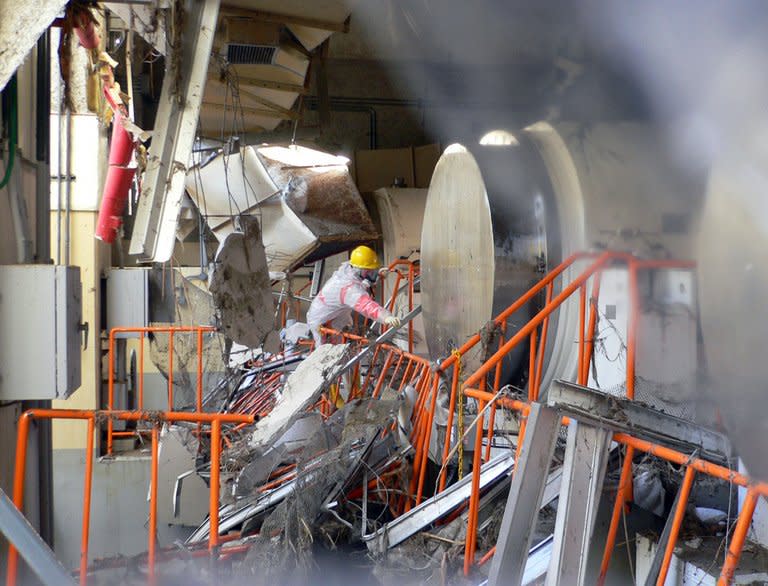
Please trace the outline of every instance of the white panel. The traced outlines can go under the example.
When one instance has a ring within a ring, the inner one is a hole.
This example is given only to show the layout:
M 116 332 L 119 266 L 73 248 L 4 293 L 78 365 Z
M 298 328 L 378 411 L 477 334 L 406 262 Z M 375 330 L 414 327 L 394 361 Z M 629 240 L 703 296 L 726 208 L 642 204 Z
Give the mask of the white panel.
M 75 178 L 72 182 L 71 191 L 70 209 L 77 211 L 93 211 L 98 210 L 102 187 L 99 172 L 99 160 L 100 130 L 98 117 L 94 115 L 71 115 L 72 158 L 71 173 Z M 50 190 L 51 210 L 59 210 L 58 194 L 59 116 L 55 114 L 50 117 L 50 161 L 51 177 Z M 64 140 L 61 165 L 62 175 L 66 175 L 67 160 L 66 134 Z M 66 183 L 63 183 L 61 209 L 65 208 Z M 62 121 L 62 128 L 66 133 L 66 121 Z
M 64 399 L 81 385 L 80 333 L 78 327 L 82 317 L 81 300 L 80 268 L 43 265 L 10 265 L 0 267 L 0 321 L 3 325 L 3 334 L 0 338 L 0 400 Z
M 243 148 L 240 153 L 231 155 L 220 155 L 202 167 L 196 166 L 187 173 L 185 184 L 186 189 L 211 228 L 215 229 L 230 221 L 232 217 L 250 211 L 259 203 L 280 191 L 269 175 L 258 157 L 254 148 L 249 146 Z
M 149 324 L 148 305 L 148 280 L 149 270 L 142 268 L 132 268 L 128 269 L 111 269 L 107 275 L 107 294 L 106 298 L 107 330 L 117 327 L 145 327 Z

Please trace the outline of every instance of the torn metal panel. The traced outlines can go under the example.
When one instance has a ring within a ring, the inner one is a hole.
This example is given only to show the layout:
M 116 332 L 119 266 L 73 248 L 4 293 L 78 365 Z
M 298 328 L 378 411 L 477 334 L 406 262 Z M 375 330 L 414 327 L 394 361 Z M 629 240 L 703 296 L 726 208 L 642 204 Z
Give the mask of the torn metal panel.
M 471 491 L 472 474 L 469 474 L 453 485 L 382 527 L 367 538 L 366 544 L 370 552 L 382 553 L 398 545 L 452 511 L 457 507 L 466 502 Z M 513 453 L 498 456 L 481 467 L 480 484 L 481 491 L 503 479 L 508 484 L 514 463 Z M 559 468 L 552 471 L 547 479 L 541 503 L 541 509 L 551 503 L 559 494 L 562 470 Z
M 555 381 L 548 390 L 547 401 L 549 405 L 576 416 L 579 420 L 620 432 L 636 435 L 640 432 L 644 438 L 690 453 L 699 448 L 703 457 L 722 462 L 726 462 L 731 453 L 730 443 L 726 436 L 680 418 L 674 417 L 630 400 L 618 398 L 602 392 L 563 381 Z
M 239 219 L 243 232 L 229 234 L 220 245 L 215 258 L 215 268 L 209 286 L 219 316 L 220 328 L 231 340 L 251 348 L 262 347 L 271 352 L 276 352 L 279 348 L 279 338 L 275 330 L 274 305 L 266 259 L 257 218 L 244 218 Z
M 198 441 L 193 430 L 175 426 L 164 426 L 161 433 L 159 448 L 158 486 L 159 502 L 163 505 L 158 508 L 159 521 L 163 523 L 191 526 L 196 526 L 208 513 L 208 488 L 204 480 L 195 473 Z
M 270 272 L 288 272 L 306 262 L 311 262 L 350 248 L 355 245 L 377 239 L 378 235 L 360 195 L 349 173 L 346 159 L 312 149 L 294 146 L 241 147 L 238 155 L 217 154 L 207 161 L 197 166 L 187 175 L 186 186 L 198 209 L 220 242 L 230 234 L 238 230 L 234 218 L 245 214 L 258 217 L 261 223 L 262 237 Z
M 325 387 L 339 374 L 339 369 L 346 357 L 349 348 L 348 344 L 339 345 L 325 344 L 320 346 L 301 363 L 298 367 L 287 379 L 280 398 L 269 415 L 255 424 L 249 440 L 250 447 L 264 453 L 282 433 L 284 433 L 300 413 L 304 411 L 316 401 Z
M 194 142 L 200 108 L 219 10 L 219 0 L 206 0 L 201 4 L 192 0 L 184 0 L 183 7 L 186 16 L 177 47 L 167 60 L 169 66 L 165 76 L 144 178 L 142 194 L 139 202 L 129 251 L 143 260 L 162 262 L 169 260 L 172 253 L 188 164 Z
M 304 147 L 294 145 L 290 146 L 270 146 L 258 148 L 258 152 L 271 176 L 282 189 L 286 202 L 317 239 L 319 243 L 318 249 L 303 261 L 311 262 L 350 248 L 354 245 L 377 239 L 378 234 L 360 194 L 349 172 L 346 159 Z
M 185 183 L 186 190 L 212 230 L 230 222 L 234 215 L 252 212 L 258 205 L 280 191 L 261 162 L 253 146 L 246 146 L 231 154 L 220 151 L 211 158 L 194 167 L 188 172 Z

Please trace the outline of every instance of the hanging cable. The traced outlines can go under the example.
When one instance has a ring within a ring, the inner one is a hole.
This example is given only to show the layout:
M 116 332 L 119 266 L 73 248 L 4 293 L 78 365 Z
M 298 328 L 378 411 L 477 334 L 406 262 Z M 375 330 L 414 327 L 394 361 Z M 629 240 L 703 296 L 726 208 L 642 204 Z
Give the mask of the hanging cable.
M 18 139 L 17 116 L 17 79 L 15 73 L 7 86 L 9 105 L 9 111 L 7 123 L 9 151 L 8 158 L 5 167 L 5 172 L 3 177 L 0 181 L 0 189 L 4 188 L 9 183 L 13 170 Z

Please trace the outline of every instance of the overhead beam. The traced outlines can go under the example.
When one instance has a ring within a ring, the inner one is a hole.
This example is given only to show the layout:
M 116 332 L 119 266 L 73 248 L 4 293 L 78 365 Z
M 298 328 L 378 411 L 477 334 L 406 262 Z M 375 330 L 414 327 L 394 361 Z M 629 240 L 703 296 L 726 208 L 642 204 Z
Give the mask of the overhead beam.
M 302 85 L 285 82 L 280 82 L 243 76 L 238 74 L 236 78 L 240 86 L 247 85 L 291 93 L 295 93 L 303 95 L 307 93 L 307 89 Z M 208 75 L 208 79 L 216 81 L 220 80 L 220 76 L 213 72 Z
M 511 585 L 515 586 L 521 584 L 527 560 L 534 528 L 545 488 L 548 474 L 560 426 L 560 415 L 557 411 L 539 403 L 532 403 L 518 463 L 512 481 L 505 510 L 502 519 L 494 557 L 491 566 L 488 582 L 489 586 Z
M 271 109 L 263 108 L 255 108 L 244 106 L 240 106 L 224 105 L 219 103 L 206 101 L 201 104 L 207 108 L 211 108 L 223 111 L 238 111 L 242 110 L 243 113 L 279 119 L 298 119 L 299 115 L 295 112 L 289 112 L 289 114 L 284 114 Z
M 558 502 L 551 561 L 545 584 L 551 586 L 561 584 L 584 585 L 586 578 L 587 565 L 594 524 L 601 496 L 612 434 L 609 430 L 572 420 L 569 425 L 563 468 L 563 481 Z
M 683 419 L 669 415 L 643 405 L 635 401 L 613 396 L 590 388 L 559 380 L 552 383 L 547 396 L 547 401 L 550 406 L 575 416 L 582 421 L 617 432 L 638 435 L 650 440 L 678 450 L 689 452 L 699 449 L 702 455 L 717 461 L 725 462 L 731 456 L 731 447 L 728 438 L 724 435 Z
M 239 93 L 251 100 L 269 109 L 282 114 L 288 119 L 295 119 L 298 117 L 297 112 L 282 106 L 270 100 L 256 94 L 249 90 L 242 87 L 239 83 L 237 89 Z M 220 78 L 214 81 L 222 85 L 226 85 L 226 81 L 220 79 Z
M 206 78 L 219 12 L 220 0 L 184 0 L 184 22 L 178 37 L 177 55 L 169 55 L 166 61 L 168 69 L 164 78 L 142 190 L 138 206 L 129 252 L 144 261 L 165 262 L 171 258 L 174 247 L 177 224 L 188 166 L 196 133 Z
M 278 14 L 259 10 L 252 10 L 236 7 L 222 6 L 222 15 L 238 17 L 256 20 L 263 22 L 279 24 L 303 26 L 323 30 L 346 33 L 349 32 L 349 16 L 343 22 L 337 23 L 318 19 L 296 16 Z
M 0 488 L 0 534 L 4 535 L 27 563 L 30 568 L 45 586 L 76 585 L 69 573 L 59 561 L 49 547 L 7 496 L 4 491 Z

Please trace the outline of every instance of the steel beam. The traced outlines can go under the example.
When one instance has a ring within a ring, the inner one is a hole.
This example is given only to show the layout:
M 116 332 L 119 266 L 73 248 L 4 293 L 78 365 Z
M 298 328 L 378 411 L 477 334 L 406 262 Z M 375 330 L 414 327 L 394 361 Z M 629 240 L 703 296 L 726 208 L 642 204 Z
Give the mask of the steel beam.
M 648 440 L 685 452 L 700 450 L 701 456 L 714 461 L 727 462 L 731 452 L 730 442 L 724 435 L 687 421 L 644 406 L 635 401 L 619 398 L 582 386 L 562 381 L 554 381 L 550 387 L 547 398 L 548 405 L 575 416 L 578 420 L 614 431 L 642 437 Z
M 557 411 L 539 403 L 532 403 L 518 463 L 512 482 L 490 571 L 488 582 L 490 586 L 519 585 L 522 581 L 532 537 L 545 487 L 560 424 L 560 416 Z
M 591 537 L 600 500 L 612 435 L 612 431 L 572 420 L 569 426 L 563 469 L 563 478 L 557 512 L 551 561 L 545 584 L 547 586 L 584 584 Z
M 286 15 L 257 10 L 253 10 L 242 8 L 226 6 L 222 8 L 222 14 L 229 16 L 242 18 L 276 24 L 296 25 L 301 26 L 329 31 L 347 33 L 349 30 L 349 18 L 339 23 L 306 17 Z
M 0 488 L 0 531 L 16 549 L 43 584 L 47 586 L 74 585 L 74 581 L 69 573 L 58 560 L 52 551 L 8 497 L 4 491 Z
M 129 251 L 144 261 L 164 262 L 170 259 L 174 246 L 177 221 L 182 199 L 187 170 L 195 137 L 211 51 L 218 17 L 220 0 L 184 0 L 184 20 L 177 47 L 173 48 L 166 61 L 169 65 L 165 75 L 145 174 Z
M 304 95 L 307 94 L 307 89 L 302 85 L 285 82 L 243 76 L 238 74 L 237 81 L 239 87 L 247 86 L 251 86 Z M 221 75 L 215 72 L 208 73 L 208 80 L 221 81 Z

